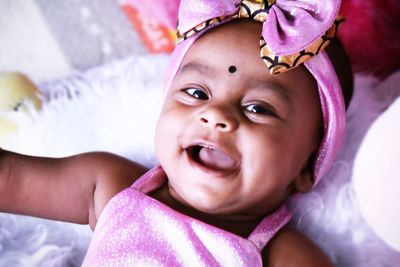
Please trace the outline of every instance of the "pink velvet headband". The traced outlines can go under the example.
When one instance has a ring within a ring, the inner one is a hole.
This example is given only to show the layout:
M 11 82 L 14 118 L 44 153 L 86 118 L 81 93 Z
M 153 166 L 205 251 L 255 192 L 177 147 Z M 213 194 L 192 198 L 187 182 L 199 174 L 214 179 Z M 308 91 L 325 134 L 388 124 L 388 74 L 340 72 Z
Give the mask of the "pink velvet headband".
M 314 173 L 315 185 L 328 172 L 339 150 L 344 137 L 345 125 L 345 107 L 341 88 L 335 71 L 327 55 L 323 50 L 334 36 L 336 31 L 336 25 L 335 21 L 340 5 L 340 0 L 321 1 L 317 0 L 235 0 L 181 0 L 179 14 L 178 39 L 179 43 L 173 52 L 170 65 L 167 72 L 166 88 L 168 89 L 178 71 L 184 57 L 197 38 L 209 29 L 234 19 L 243 18 L 251 18 L 264 24 L 261 36 L 260 53 L 262 58 L 272 73 L 277 73 L 289 70 L 303 63 L 316 80 L 318 85 L 324 124 L 324 135 L 314 165 Z

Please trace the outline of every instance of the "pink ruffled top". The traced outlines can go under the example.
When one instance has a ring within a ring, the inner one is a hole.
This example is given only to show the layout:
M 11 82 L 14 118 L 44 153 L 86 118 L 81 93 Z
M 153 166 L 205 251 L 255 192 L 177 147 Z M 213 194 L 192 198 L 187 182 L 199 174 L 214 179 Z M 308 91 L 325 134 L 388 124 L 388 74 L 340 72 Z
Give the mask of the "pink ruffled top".
M 174 210 L 162 203 L 146 195 L 166 182 L 166 175 L 159 165 L 140 178 L 129 188 L 121 192 L 111 199 L 102 212 L 95 229 L 86 257 L 82 266 L 262 266 L 261 252 L 267 243 L 289 220 L 291 215 L 286 207 L 282 206 L 272 214 L 265 217 L 247 239 L 192 218 Z

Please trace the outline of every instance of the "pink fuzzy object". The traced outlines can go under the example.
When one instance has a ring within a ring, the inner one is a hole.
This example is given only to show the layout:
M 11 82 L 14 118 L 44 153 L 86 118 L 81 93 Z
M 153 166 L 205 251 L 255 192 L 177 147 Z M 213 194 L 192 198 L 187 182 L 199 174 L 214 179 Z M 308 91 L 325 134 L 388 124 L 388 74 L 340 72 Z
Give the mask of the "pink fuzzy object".
M 339 31 L 339 36 L 342 41 L 354 67 L 354 71 L 372 74 L 382 79 L 388 76 L 400 68 L 400 0 L 343 0 L 340 14 L 345 16 L 346 22 Z

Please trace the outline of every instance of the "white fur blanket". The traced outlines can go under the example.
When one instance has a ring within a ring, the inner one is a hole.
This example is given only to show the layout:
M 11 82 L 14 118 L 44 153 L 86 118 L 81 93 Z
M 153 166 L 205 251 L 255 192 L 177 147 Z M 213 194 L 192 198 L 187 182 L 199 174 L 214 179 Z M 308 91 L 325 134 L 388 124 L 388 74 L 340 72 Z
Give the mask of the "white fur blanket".
M 69 78 L 40 85 L 49 99 L 39 113 L 32 109 L 29 114 L 15 115 L 12 119 L 18 122 L 18 131 L 10 137 L 5 148 L 27 154 L 51 156 L 64 156 L 87 151 L 98 150 L 110 151 L 132 159 L 150 167 L 157 163 L 153 148 L 153 136 L 156 120 L 162 104 L 162 75 L 168 60 L 168 56 L 148 56 L 131 58 L 98 68 L 85 73 L 77 73 Z M 360 215 L 352 188 L 351 177 L 354 158 L 362 139 L 371 123 L 400 93 L 395 83 L 400 81 L 400 76 L 399 72 L 380 84 L 373 78 L 360 77 L 356 78 L 356 91 L 347 116 L 348 126 L 345 146 L 333 169 L 317 189 L 292 205 L 296 215 L 291 223 L 309 235 L 326 251 L 338 266 L 393 266 L 400 261 L 400 254 L 389 247 L 372 232 Z M 79 266 L 84 256 L 91 234 L 89 227 L 0 213 L 0 266 Z

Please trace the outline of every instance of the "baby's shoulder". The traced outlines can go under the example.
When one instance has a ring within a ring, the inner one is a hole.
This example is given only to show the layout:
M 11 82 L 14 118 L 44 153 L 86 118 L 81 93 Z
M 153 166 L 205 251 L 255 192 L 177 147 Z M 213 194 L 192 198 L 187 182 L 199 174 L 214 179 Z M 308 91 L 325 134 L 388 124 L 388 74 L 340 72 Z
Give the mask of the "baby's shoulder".
M 97 153 L 92 155 L 95 159 L 95 163 L 98 169 L 93 195 L 93 204 L 89 213 L 91 214 L 89 221 L 92 228 L 96 225 L 97 219 L 108 202 L 117 194 L 123 190 L 131 186 L 133 182 L 134 182 L 148 170 L 141 165 L 137 163 L 116 155 L 108 153 Z
M 262 255 L 264 266 L 283 266 L 287 267 L 294 266 L 298 267 L 305 266 L 309 267 L 316 266 L 333 266 L 333 264 L 325 253 L 312 241 L 308 237 L 296 230 L 287 226 L 277 233 L 264 250 L 263 249 Z

